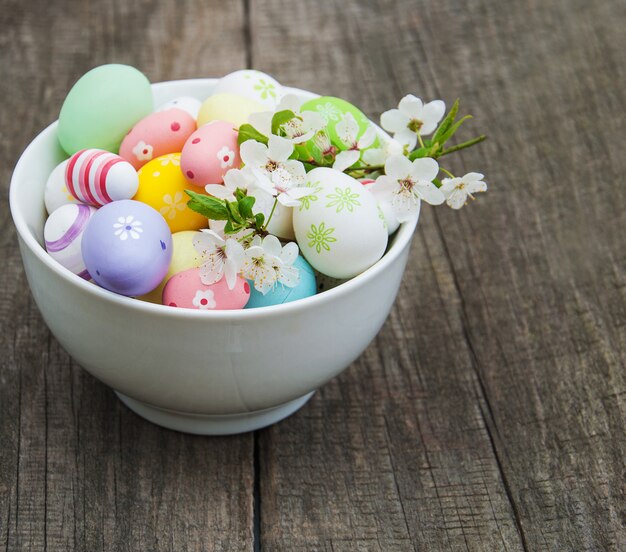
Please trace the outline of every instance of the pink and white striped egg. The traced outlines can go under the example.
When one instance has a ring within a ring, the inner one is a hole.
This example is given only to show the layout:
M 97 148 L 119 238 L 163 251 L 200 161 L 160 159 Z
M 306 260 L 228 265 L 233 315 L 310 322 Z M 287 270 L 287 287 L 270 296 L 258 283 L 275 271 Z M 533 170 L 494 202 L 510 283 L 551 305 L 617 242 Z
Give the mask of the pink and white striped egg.
M 241 162 L 237 140 L 238 132 L 234 129 L 232 124 L 224 121 L 213 121 L 198 128 L 187 140 L 182 150 L 180 166 L 185 177 L 189 183 L 198 186 L 204 186 L 208 184 L 221 184 L 225 173 L 231 169 L 240 167 Z
M 46 250 L 56 261 L 75 274 L 86 280 L 90 281 L 91 277 L 86 268 L 81 251 L 81 244 L 84 231 L 93 214 L 98 210 L 94 207 L 82 204 L 67 204 L 61 206 L 54 211 L 47 220 L 44 227 L 44 238 Z
M 196 130 L 196 120 L 186 111 L 175 107 L 164 111 L 154 112 L 137 123 L 124 138 L 120 146 L 119 155 L 128 161 L 137 170 L 154 158 L 167 154 L 180 152 L 189 136 Z
M 200 276 L 200 268 L 192 268 L 176 274 L 169 279 L 163 290 L 162 299 L 163 304 L 169 306 L 200 310 L 230 310 L 243 309 L 250 298 L 250 284 L 243 278 L 238 276 L 233 290 L 229 290 L 225 276 L 215 284 L 207 285 L 202 282 Z
M 66 167 L 65 178 L 67 188 L 70 194 L 80 201 L 89 205 L 100 206 L 119 200 L 132 198 L 137 191 L 139 182 L 137 173 L 132 165 L 118 155 L 99 149 L 86 149 L 77 152 L 70 158 Z

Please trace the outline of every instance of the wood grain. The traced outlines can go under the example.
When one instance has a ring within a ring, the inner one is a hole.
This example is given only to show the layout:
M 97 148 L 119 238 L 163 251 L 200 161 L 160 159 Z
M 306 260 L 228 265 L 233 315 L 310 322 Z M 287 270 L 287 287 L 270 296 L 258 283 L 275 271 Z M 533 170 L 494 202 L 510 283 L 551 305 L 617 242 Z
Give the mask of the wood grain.
M 306 407 L 287 421 L 252 435 L 213 439 L 180 435 L 144 422 L 122 406 L 111 391 L 77 367 L 48 332 L 27 290 L 7 203 L 0 203 L 0 247 L 4 258 L 0 304 L 0 550 L 143 550 L 506 551 L 618 551 L 626 548 L 624 399 L 626 354 L 626 192 L 624 187 L 626 128 L 624 3 L 617 0 L 504 3 L 493 0 L 438 0 L 302 1 L 270 0 L 158 2 L 109 0 L 87 3 L 12 0 L 0 9 L 0 176 L 6 198 L 11 170 L 25 144 L 56 116 L 65 93 L 82 72 L 104 62 L 125 62 L 141 68 L 153 81 L 223 74 L 246 65 L 270 72 L 286 84 L 347 98 L 375 118 L 407 92 L 451 102 L 457 97 L 475 117 L 467 132 L 488 132 L 490 141 L 451 160 L 447 167 L 457 174 L 480 169 L 491 189 L 462 212 L 424 207 L 399 298 L 382 332 L 357 362 L 318 392 Z
M 0 347 L 0 548 L 9 551 L 29 550 L 202 551 L 253 550 L 253 435 L 211 439 L 183 435 L 153 426 L 125 409 L 110 390 L 77 367 L 50 335 L 33 302 L 25 282 L 7 202 L 0 203 L 1 244 L 3 259 Z M 134 64 L 154 81 L 222 74 L 246 62 L 242 3 L 198 2 L 157 3 L 140 0 L 136 2 L 57 3 L 33 2 L 4 4 L 0 19 L 0 64 L 3 74 L 0 91 L 4 99 L 0 109 L 1 181 L 6 198 L 11 170 L 24 146 L 40 129 L 56 118 L 66 91 L 81 74 L 93 66 L 113 61 Z
M 468 125 L 477 134 L 485 128 L 492 140 L 450 162 L 453 172 L 485 171 L 491 192 L 461 213 L 425 207 L 398 302 L 381 335 L 358 362 L 332 383 L 297 417 L 261 433 L 261 540 L 268 549 L 311 550 L 618 550 L 624 548 L 624 343 L 626 258 L 623 243 L 626 195 L 619 185 L 626 166 L 619 147 L 625 142 L 623 99 L 624 36 L 616 22 L 625 18 L 623 3 L 537 2 L 504 5 L 496 1 L 470 2 L 464 9 L 456 2 L 330 2 L 315 11 L 306 2 L 269 1 L 253 4 L 255 66 L 278 75 L 281 81 L 350 99 L 373 116 L 408 92 L 452 102 L 458 96 L 479 122 Z M 312 70 L 295 67 L 289 58 L 297 47 Z M 279 40 L 283 48 L 266 47 Z

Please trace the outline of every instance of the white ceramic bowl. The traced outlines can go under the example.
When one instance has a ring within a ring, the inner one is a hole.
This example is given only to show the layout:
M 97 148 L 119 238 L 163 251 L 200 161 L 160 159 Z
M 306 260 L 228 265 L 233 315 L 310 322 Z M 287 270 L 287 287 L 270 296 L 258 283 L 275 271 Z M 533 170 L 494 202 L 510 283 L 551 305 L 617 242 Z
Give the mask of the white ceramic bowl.
M 49 173 L 65 156 L 57 142 L 56 122 L 40 133 L 24 151 L 13 173 L 10 189 L 10 204 L 25 270 L 32 293 L 46 324 L 67 352 L 95 377 L 113 388 L 127 406 L 151 422 L 176 430 L 201 434 L 229 434 L 253 430 L 283 419 L 301 407 L 321 385 L 341 372 L 363 352 L 382 326 L 392 306 L 400 284 L 417 220 L 401 225 L 384 257 L 367 271 L 329 291 L 293 303 L 249 310 L 204 312 L 157 305 L 117 295 L 79 278 L 53 260 L 42 247 L 45 217 L 44 186 Z M 183 94 L 205 99 L 214 87 L 216 79 L 198 79 L 153 84 L 155 106 Z M 296 89 L 286 89 L 308 98 L 316 95 Z

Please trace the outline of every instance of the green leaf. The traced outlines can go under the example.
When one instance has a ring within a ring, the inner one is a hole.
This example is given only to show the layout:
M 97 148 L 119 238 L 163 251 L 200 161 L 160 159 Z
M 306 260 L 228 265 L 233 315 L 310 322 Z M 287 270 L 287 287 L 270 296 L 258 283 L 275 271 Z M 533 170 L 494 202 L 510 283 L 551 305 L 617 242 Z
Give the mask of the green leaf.
M 442 137 L 448 130 L 453 124 L 459 109 L 459 98 L 454 103 L 452 107 L 437 129 L 431 140 L 433 143 L 436 142 L 443 144 Z
M 435 178 L 433 181 L 433 182 L 437 188 L 441 188 L 442 184 L 441 180 L 439 178 Z
M 239 224 L 243 224 L 244 220 L 241 215 L 239 211 L 238 204 L 237 202 L 231 202 L 225 201 L 226 205 L 228 209 L 230 215 L 230 219 Z
M 419 148 L 415 150 L 409 154 L 408 158 L 412 161 L 419 158 L 427 157 L 429 153 L 429 148 L 427 147 L 423 147 L 425 148 Z
M 460 126 L 467 120 L 472 118 L 471 114 L 462 118 L 451 126 L 443 135 L 440 143 L 443 144 L 450 138 L 454 135 Z
M 238 205 L 239 211 L 244 218 L 247 219 L 253 218 L 253 214 L 252 209 L 255 203 L 255 198 L 251 196 L 246 196 L 238 200 Z
M 297 116 L 295 114 L 292 110 L 284 110 L 277 112 L 273 115 L 271 124 L 272 134 L 278 135 L 278 132 L 281 126 Z
M 235 191 L 234 196 L 236 200 L 237 201 L 238 201 L 247 196 L 247 191 L 240 188 L 237 188 Z
M 256 223 L 257 230 L 258 229 L 262 229 L 265 221 L 265 217 L 263 213 L 258 213 L 254 216 Z
M 261 143 L 268 145 L 268 138 L 257 130 L 250 124 L 244 124 L 239 127 L 238 140 L 238 145 L 240 145 L 244 142 L 248 140 L 254 140 Z
M 244 226 L 239 224 L 233 223 L 230 219 L 226 224 L 224 228 L 224 233 L 227 234 L 235 234 L 242 230 Z
M 229 213 L 224 200 L 196 193 L 190 190 L 185 190 L 186 194 L 191 198 L 188 202 L 187 205 L 190 209 L 212 220 L 229 220 Z

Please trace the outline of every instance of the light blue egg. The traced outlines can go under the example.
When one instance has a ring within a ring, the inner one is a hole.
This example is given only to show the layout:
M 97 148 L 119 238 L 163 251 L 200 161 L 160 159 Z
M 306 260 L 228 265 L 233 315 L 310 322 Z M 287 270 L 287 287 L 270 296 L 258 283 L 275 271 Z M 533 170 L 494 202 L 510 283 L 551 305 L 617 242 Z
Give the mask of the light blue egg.
M 250 298 L 245 308 L 255 308 L 280 304 L 290 302 L 311 296 L 316 294 L 317 288 L 315 276 L 313 269 L 309 264 L 302 256 L 298 256 L 293 265 L 299 269 L 300 280 L 297 286 L 292 288 L 277 283 L 272 290 L 265 295 L 255 289 L 252 282 Z

